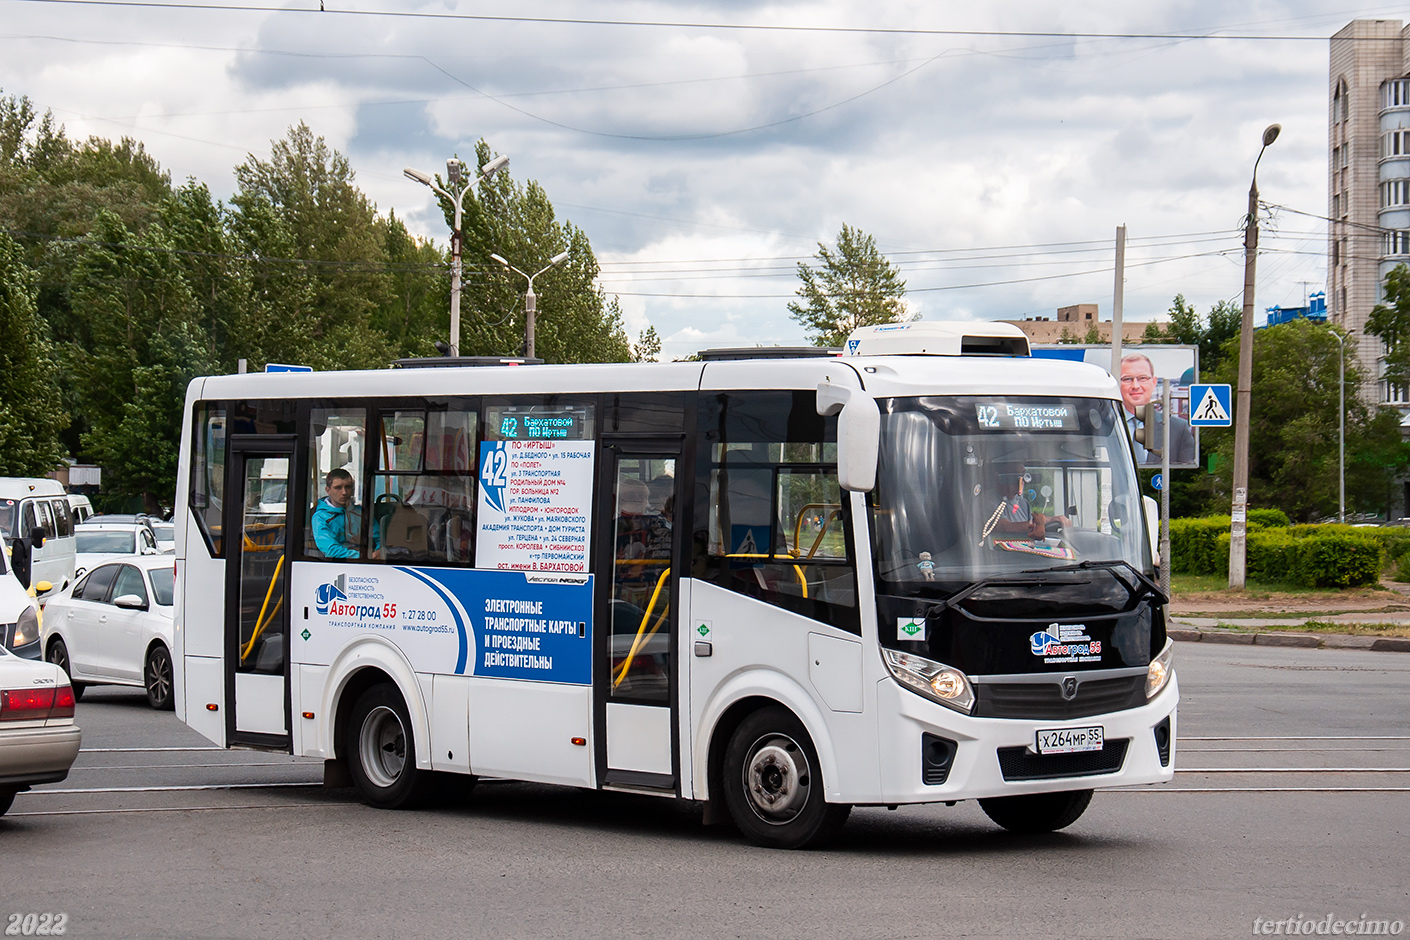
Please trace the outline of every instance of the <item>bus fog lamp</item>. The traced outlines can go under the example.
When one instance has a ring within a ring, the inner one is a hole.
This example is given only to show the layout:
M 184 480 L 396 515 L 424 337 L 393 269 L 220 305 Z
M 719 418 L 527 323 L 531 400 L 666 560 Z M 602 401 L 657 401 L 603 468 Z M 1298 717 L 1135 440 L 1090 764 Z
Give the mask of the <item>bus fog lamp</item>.
M 1174 648 L 1172 640 L 1167 639 L 1166 643 L 1160 654 L 1150 661 L 1148 668 L 1146 684 L 1146 698 L 1151 698 L 1158 694 L 1167 684 L 1173 671 L 1172 661 Z
M 883 649 L 884 660 L 893 677 L 904 686 L 923 696 L 953 709 L 968 714 L 972 709 L 975 698 L 972 686 L 963 672 L 943 664 L 912 654 L 889 649 Z

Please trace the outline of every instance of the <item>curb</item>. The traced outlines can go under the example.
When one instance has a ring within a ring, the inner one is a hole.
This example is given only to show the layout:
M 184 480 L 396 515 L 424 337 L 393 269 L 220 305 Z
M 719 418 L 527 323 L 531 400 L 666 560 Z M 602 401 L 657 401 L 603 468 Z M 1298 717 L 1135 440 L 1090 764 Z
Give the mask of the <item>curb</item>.
M 1184 642 L 1202 642 L 1235 645 L 1253 645 L 1275 647 L 1314 648 L 1410 652 L 1410 638 L 1394 637 L 1380 637 L 1340 634 L 1319 634 L 1282 632 L 1272 633 L 1215 632 L 1196 629 L 1167 629 L 1167 637 Z

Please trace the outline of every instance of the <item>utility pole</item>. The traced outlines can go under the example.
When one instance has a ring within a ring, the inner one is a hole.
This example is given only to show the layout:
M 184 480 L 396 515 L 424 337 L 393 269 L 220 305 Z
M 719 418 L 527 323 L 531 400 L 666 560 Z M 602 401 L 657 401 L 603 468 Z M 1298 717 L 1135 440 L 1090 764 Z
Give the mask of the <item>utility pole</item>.
M 1119 379 L 1121 372 L 1121 364 L 1123 335 L 1124 289 L 1124 262 L 1126 238 L 1126 226 L 1122 224 L 1116 228 L 1115 257 L 1115 277 L 1113 301 L 1112 333 L 1111 337 L 1112 357 L 1111 374 Z
M 487 180 L 509 163 L 509 157 L 502 155 L 489 162 L 463 188 L 459 188 L 463 163 L 456 156 L 447 161 L 447 182 L 453 192 L 459 189 L 455 195 L 439 186 L 430 175 L 410 167 L 404 168 L 404 175 L 411 180 L 422 183 L 450 202 L 454 209 L 451 243 L 452 257 L 450 309 L 450 333 L 449 356 L 459 357 L 460 329 L 461 259 L 463 199 L 480 180 Z
M 525 359 L 535 359 L 536 307 L 537 296 L 534 290 L 534 280 L 551 269 L 561 264 L 569 258 L 571 252 L 565 251 L 550 259 L 547 265 L 532 275 L 516 267 L 499 254 L 491 254 L 491 259 L 497 262 L 507 269 L 527 278 L 527 286 L 525 294 Z
M 1249 197 L 1248 212 L 1245 231 L 1245 275 L 1239 351 L 1238 378 L 1234 415 L 1235 443 L 1228 587 L 1232 589 L 1244 589 L 1246 580 L 1247 496 L 1248 485 L 1252 358 L 1256 262 L 1258 242 L 1258 192 L 1256 180 L 1256 170 L 1264 150 L 1275 141 L 1281 130 L 1280 124 L 1272 124 L 1263 132 L 1262 147 L 1255 162 Z

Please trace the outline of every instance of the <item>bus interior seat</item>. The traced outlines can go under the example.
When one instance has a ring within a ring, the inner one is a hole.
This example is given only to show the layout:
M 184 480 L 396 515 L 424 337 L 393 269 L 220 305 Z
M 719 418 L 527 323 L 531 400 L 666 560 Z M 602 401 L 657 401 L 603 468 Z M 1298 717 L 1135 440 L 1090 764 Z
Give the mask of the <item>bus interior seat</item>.
M 416 509 L 404 503 L 398 503 L 393 510 L 381 519 L 380 542 L 389 557 L 425 556 L 429 549 L 428 520 Z

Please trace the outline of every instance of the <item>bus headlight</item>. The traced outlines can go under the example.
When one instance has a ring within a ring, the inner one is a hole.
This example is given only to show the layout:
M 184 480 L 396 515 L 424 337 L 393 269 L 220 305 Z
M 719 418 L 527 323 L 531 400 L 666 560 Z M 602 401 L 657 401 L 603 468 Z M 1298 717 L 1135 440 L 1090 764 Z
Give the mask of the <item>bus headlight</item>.
M 973 688 L 964 673 L 952 667 L 909 653 L 883 648 L 884 661 L 892 675 L 903 685 L 923 696 L 953 709 L 967 714 L 972 710 L 975 698 Z
M 30 605 L 19 616 L 13 636 L 13 647 L 18 648 L 34 642 L 39 638 L 39 625 L 37 613 L 34 607 Z
M 1172 661 L 1174 648 L 1172 640 L 1168 639 L 1161 653 L 1152 660 L 1148 667 L 1146 686 L 1146 698 L 1151 698 L 1158 694 L 1166 685 L 1173 671 Z

